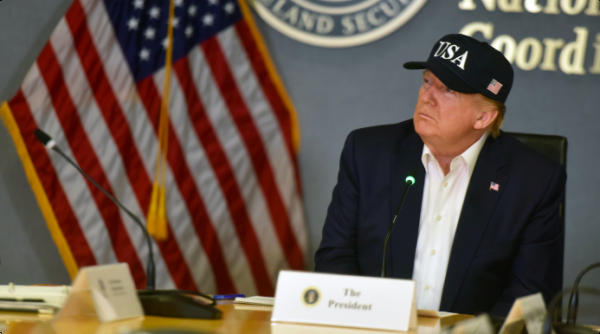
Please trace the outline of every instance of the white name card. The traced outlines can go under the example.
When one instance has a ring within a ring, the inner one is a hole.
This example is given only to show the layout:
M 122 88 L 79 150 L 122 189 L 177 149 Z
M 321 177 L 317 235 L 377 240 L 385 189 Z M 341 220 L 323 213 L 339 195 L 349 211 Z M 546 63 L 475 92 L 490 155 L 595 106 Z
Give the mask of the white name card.
M 281 271 L 278 278 L 274 308 L 271 321 L 328 325 L 403 331 L 417 328 L 415 281 L 407 280 L 326 274 L 292 271 Z
M 70 295 L 58 316 L 59 320 L 75 316 L 90 315 L 96 316 L 102 322 L 114 321 L 129 318 L 144 316 L 143 310 L 139 301 L 128 265 L 124 263 L 118 264 L 88 267 L 81 269 L 74 280 Z

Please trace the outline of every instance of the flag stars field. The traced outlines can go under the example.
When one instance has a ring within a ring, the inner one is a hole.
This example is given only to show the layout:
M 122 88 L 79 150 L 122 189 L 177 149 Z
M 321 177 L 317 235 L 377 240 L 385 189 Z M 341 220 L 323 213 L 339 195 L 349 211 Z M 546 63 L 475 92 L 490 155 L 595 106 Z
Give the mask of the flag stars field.
M 154 39 L 156 34 L 156 30 L 154 28 L 150 27 L 149 27 L 145 30 L 144 34 L 145 38 L 149 40 L 153 40 Z
M 185 44 L 184 49 L 188 49 L 199 42 L 214 31 L 220 30 L 242 14 L 238 12 L 236 0 L 174 0 L 174 16 L 170 19 L 174 30 L 173 39 L 177 50 L 182 47 L 178 41 Z M 132 61 L 143 63 L 150 66 L 145 71 L 160 65 L 170 43 L 167 39 L 168 29 L 164 28 L 169 21 L 169 1 L 157 0 L 128 0 L 134 8 L 128 11 L 129 19 L 121 23 L 125 25 L 128 35 L 135 36 L 141 43 L 135 52 L 135 56 Z M 179 50 L 175 51 L 174 60 L 178 57 Z M 121 2 L 119 0 L 105 0 Z
M 172 20 L 173 29 L 174 28 L 178 28 L 180 21 L 181 20 L 177 17 L 174 17 Z
M 224 10 L 228 13 L 226 14 L 233 14 L 235 10 L 235 5 L 233 3 L 229 2 L 224 6 Z
M 188 25 L 185 30 L 185 35 L 189 38 L 191 38 L 193 35 L 193 31 L 194 31 L 192 26 L 190 25 Z
M 214 16 L 210 14 L 206 14 L 203 18 L 202 20 L 205 26 L 211 26 L 214 22 Z
M 188 13 L 190 17 L 194 17 L 196 15 L 197 11 L 197 7 L 195 5 L 191 5 L 188 10 Z
M 133 17 L 128 21 L 127 25 L 130 30 L 137 30 L 137 29 L 139 25 L 139 20 L 137 18 Z
M 146 61 L 149 60 L 150 56 L 150 51 L 148 49 L 144 48 L 140 51 L 140 52 L 139 56 L 142 61 Z
M 166 37 L 162 42 L 161 44 L 165 50 L 169 47 L 170 42 L 168 37 Z
M 158 19 L 160 15 L 160 8 L 156 6 L 155 6 L 150 9 L 149 14 L 152 19 Z
M 134 0 L 133 4 L 135 9 L 143 9 L 144 5 L 144 0 Z

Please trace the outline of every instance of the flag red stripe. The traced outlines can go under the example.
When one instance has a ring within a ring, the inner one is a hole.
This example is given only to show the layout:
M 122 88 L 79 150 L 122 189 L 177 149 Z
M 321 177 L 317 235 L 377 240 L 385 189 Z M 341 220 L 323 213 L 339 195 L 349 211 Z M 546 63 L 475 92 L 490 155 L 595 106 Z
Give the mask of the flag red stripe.
M 259 295 L 271 295 L 275 292 L 268 274 L 263 256 L 260 250 L 259 242 L 251 223 L 240 189 L 236 181 L 235 175 L 222 146 L 204 109 L 191 74 L 188 58 L 184 57 L 173 65 L 187 104 L 188 113 L 198 137 L 202 145 L 223 192 L 231 215 L 232 221 L 249 263 Z
M 86 239 L 73 210 L 50 160 L 48 153 L 45 148 L 36 138 L 33 134 L 34 130 L 38 128 L 36 123 L 22 90 L 21 89 L 9 103 L 11 110 L 30 156 L 46 195 L 53 209 L 54 214 L 61 231 L 67 242 L 76 263 L 78 267 L 96 265 L 96 259 Z
M 284 204 L 275 180 L 272 168 L 267 157 L 266 151 L 258 130 L 240 93 L 225 57 L 216 37 L 212 37 L 201 44 L 208 63 L 222 96 L 243 139 L 250 156 L 254 170 L 267 201 L 269 212 L 279 240 L 289 265 L 294 269 L 304 269 L 304 261 L 301 250 L 291 227 L 289 216 Z
M 170 222 L 167 226 L 168 230 L 168 238 L 165 240 L 156 242 L 161 252 L 164 261 L 172 277 L 177 288 L 181 290 L 194 291 L 199 291 L 199 290 L 190 271 L 175 237 Z
M 290 112 L 285 105 L 272 80 L 267 68 L 264 60 L 251 33 L 246 20 L 241 20 L 235 24 L 235 28 L 256 76 L 269 103 L 278 121 L 280 130 L 283 134 L 288 154 L 294 166 L 294 170 L 297 188 L 300 195 L 302 190 L 296 154 L 294 152 L 292 140 Z
M 108 79 L 87 25 L 85 13 L 79 1 L 75 1 L 65 16 L 66 21 L 73 36 L 73 41 L 92 92 L 94 93 L 95 99 L 120 153 L 122 161 L 125 167 L 125 171 L 141 208 L 144 213 L 148 212 L 152 190 L 152 184 L 149 176 L 144 167 L 128 123 Z M 165 260 L 166 265 L 175 283 L 179 289 L 197 290 L 194 281 L 172 231 L 169 231 L 169 238 L 157 244 L 164 259 L 167 257 L 171 260 Z
M 171 123 L 169 121 L 168 148 L 168 154 L 167 158 L 172 172 L 182 197 L 184 200 L 189 213 L 196 233 L 199 238 L 213 270 L 218 293 L 222 294 L 235 292 L 235 287 L 229 274 L 218 237 L 209 217 L 204 203 L 198 190 L 191 172 L 188 167 L 184 157 L 184 153 Z M 138 91 L 142 101 L 148 114 L 148 118 L 153 122 L 154 130 L 158 135 L 158 121 L 160 112 L 161 100 L 157 89 L 153 81 L 153 77 L 150 76 L 137 83 Z
M 99 162 L 94 149 L 82 124 L 75 106 L 70 96 L 58 60 L 49 43 L 43 49 L 37 61 L 41 75 L 45 82 L 55 110 L 56 115 L 62 127 L 76 160 L 80 166 L 85 171 L 110 193 L 114 194 L 106 176 Z M 104 194 L 86 179 L 86 183 L 102 216 L 116 256 L 119 261 L 128 263 L 137 287 L 141 288 L 145 286 L 145 273 L 122 220 L 117 206 Z

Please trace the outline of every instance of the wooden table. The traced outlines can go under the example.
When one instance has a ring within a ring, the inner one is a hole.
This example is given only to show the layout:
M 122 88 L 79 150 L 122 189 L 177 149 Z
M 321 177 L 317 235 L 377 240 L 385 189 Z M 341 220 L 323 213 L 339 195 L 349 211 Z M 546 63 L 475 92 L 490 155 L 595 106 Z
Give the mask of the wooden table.
M 0 313 L 0 332 L 4 333 L 51 334 L 57 333 L 80 334 L 108 334 L 113 333 L 120 334 L 140 332 L 149 333 L 223 333 L 266 334 L 270 333 L 279 334 L 298 334 L 302 333 L 329 334 L 343 334 L 391 333 L 385 331 L 363 330 L 337 327 L 276 323 L 270 321 L 272 311 L 271 307 L 250 307 L 242 305 L 235 305 L 229 302 L 220 303 L 217 307 L 223 311 L 223 320 L 199 320 L 155 317 L 151 316 L 101 324 L 93 317 L 84 317 L 73 319 L 57 321 L 48 316 L 29 315 L 25 313 Z M 442 329 L 462 320 L 469 319 L 470 315 L 457 315 L 441 319 L 418 317 L 419 330 L 414 333 L 437 333 Z

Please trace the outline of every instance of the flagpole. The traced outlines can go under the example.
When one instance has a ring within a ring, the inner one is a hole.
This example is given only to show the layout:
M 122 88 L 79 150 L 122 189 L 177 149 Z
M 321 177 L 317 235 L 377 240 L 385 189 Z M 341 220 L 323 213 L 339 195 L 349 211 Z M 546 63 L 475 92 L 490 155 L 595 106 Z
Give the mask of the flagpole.
M 173 34 L 174 0 L 170 0 L 166 48 L 164 78 L 158 128 L 158 135 L 159 143 L 157 153 L 152 196 L 147 221 L 147 228 L 150 234 L 157 240 L 163 240 L 167 238 L 166 200 L 166 178 L 168 143 L 169 121 L 170 83 L 172 63 L 172 54 L 174 42 Z M 138 296 L 143 307 L 145 315 L 186 318 L 207 319 L 218 319 L 222 318 L 222 312 L 214 307 L 215 303 L 212 298 L 199 292 L 174 290 L 156 290 L 153 286 L 152 289 L 138 290 Z M 212 302 L 208 305 L 203 305 L 194 298 L 206 299 Z

